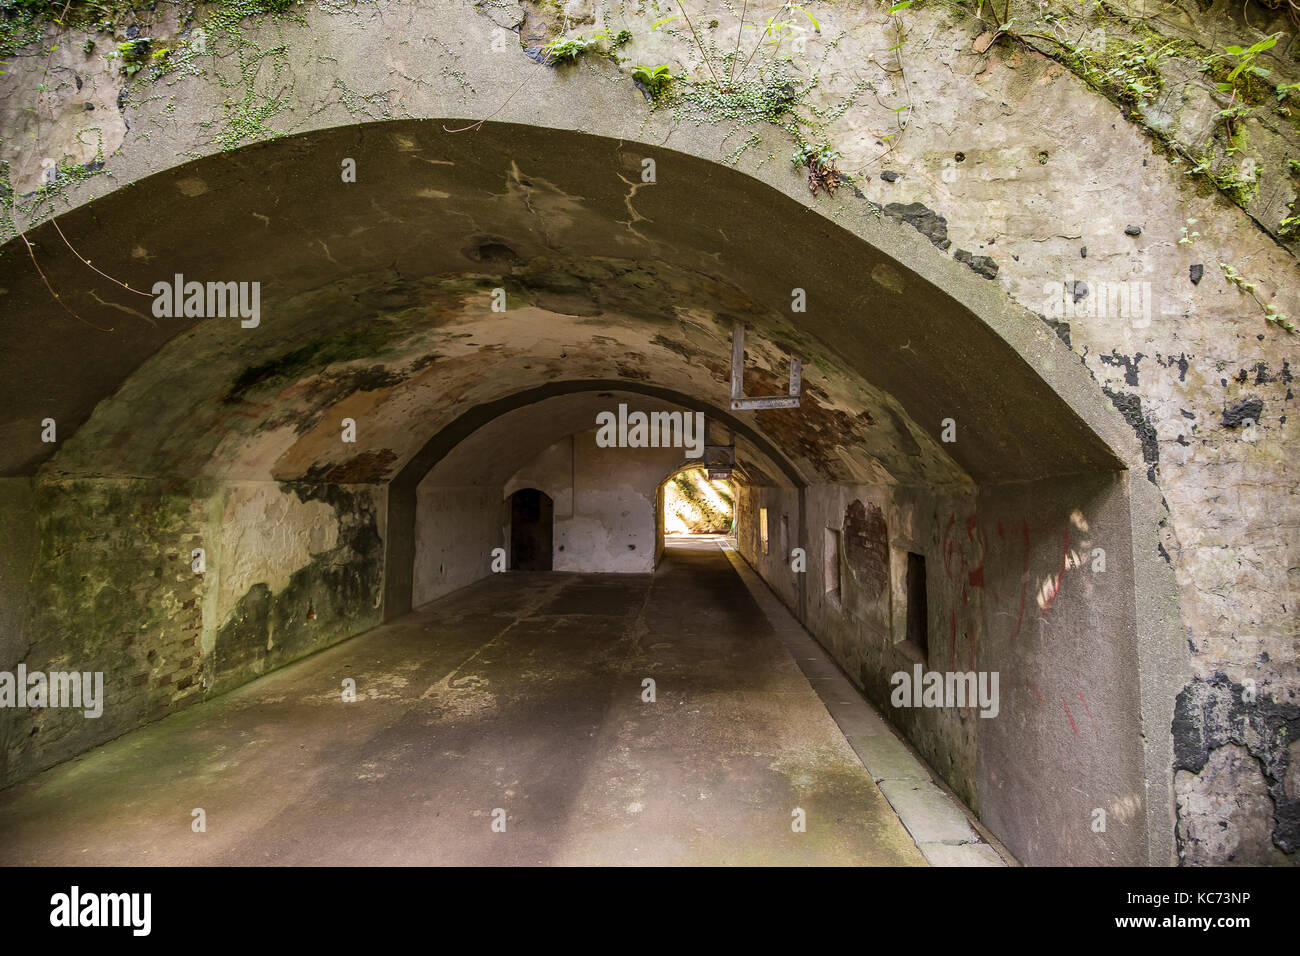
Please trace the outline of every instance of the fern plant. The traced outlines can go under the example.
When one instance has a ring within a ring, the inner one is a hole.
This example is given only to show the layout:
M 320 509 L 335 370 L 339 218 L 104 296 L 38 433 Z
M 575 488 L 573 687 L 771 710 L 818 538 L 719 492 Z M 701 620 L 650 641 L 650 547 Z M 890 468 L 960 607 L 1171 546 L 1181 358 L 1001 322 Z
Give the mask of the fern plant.
M 661 94 L 672 80 L 672 76 L 667 65 L 661 65 L 653 67 L 638 66 L 633 69 L 633 77 L 644 85 L 650 93 L 651 97 L 655 97 Z
M 543 47 L 542 52 L 546 55 L 548 63 L 552 64 L 575 61 L 602 41 L 610 39 L 606 32 L 599 32 L 588 38 L 580 36 L 569 38 L 560 37 Z

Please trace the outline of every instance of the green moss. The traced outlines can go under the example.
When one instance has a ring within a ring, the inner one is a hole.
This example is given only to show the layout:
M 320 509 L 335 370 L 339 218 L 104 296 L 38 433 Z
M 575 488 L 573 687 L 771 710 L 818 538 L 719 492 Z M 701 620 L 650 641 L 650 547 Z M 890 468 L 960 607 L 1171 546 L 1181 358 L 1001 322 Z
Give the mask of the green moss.
M 674 110 L 689 118 L 729 119 L 744 123 L 759 121 L 787 126 L 791 121 L 790 114 L 808 90 L 808 85 L 801 86 L 794 77 L 774 69 L 754 82 L 723 89 L 714 80 L 698 79 L 685 81 L 670 102 Z
M 1266 81 L 1267 71 L 1252 67 L 1251 50 L 1235 52 L 1233 46 L 1214 52 L 1191 41 L 1164 36 L 1139 19 L 1129 19 L 1122 11 L 1101 0 L 1087 16 L 1053 13 L 1042 15 L 1042 33 L 1035 27 L 1010 25 L 1004 35 L 1031 45 L 1057 60 L 1120 108 L 1123 116 L 1150 136 L 1155 150 L 1180 166 L 1197 182 L 1221 194 L 1242 208 L 1255 202 L 1259 178 L 1269 173 L 1262 168 L 1247 176 L 1237 155 L 1247 150 L 1246 119 L 1267 104 L 1286 117 L 1290 110 L 1278 108 L 1290 91 Z M 1199 156 L 1190 152 L 1147 115 L 1167 91 L 1163 67 L 1172 60 L 1182 60 L 1195 66 L 1232 98 L 1230 103 L 1218 114 L 1214 140 Z M 1070 44 L 1063 37 L 1082 37 L 1103 30 L 1104 42 L 1097 48 Z M 970 0 L 969 13 L 980 7 L 988 14 L 992 5 Z
M 69 189 L 102 173 L 104 168 L 104 155 L 101 127 L 88 127 L 78 131 L 77 141 L 87 146 L 86 137 L 93 135 L 95 139 L 95 158 L 87 164 L 75 164 L 70 156 L 65 155 L 54 161 L 54 165 L 49 167 L 50 174 L 35 191 L 21 195 L 15 193 L 10 180 L 10 168 L 7 162 L 0 165 L 0 243 L 6 242 L 19 234 L 17 223 L 21 219 L 28 222 L 43 219 L 57 212 L 58 202 Z
M 376 357 L 397 337 L 404 333 L 391 324 L 372 322 L 344 330 L 303 347 L 293 350 L 267 362 L 250 367 L 236 377 L 223 401 L 231 404 L 244 400 L 248 393 L 259 387 L 278 387 L 323 370 L 332 364 Z
M 1104 52 L 1082 48 L 1064 50 L 1063 57 L 1066 65 L 1097 90 L 1127 105 L 1134 106 L 1155 98 L 1164 88 L 1164 79 L 1157 67 L 1172 54 L 1168 46 L 1153 50 L 1141 42 L 1108 38 Z
M 804 78 L 791 73 L 785 63 L 775 62 L 765 66 L 751 79 L 724 87 L 710 76 L 679 78 L 664 92 L 652 100 L 651 110 L 669 109 L 676 120 L 703 124 L 733 123 L 738 129 L 759 124 L 769 124 L 783 130 L 801 148 L 822 139 L 824 130 L 833 119 L 847 110 L 858 91 L 854 90 L 844 103 L 823 114 L 806 103 L 808 95 L 816 86 L 816 77 Z M 758 134 L 751 133 L 744 136 L 727 160 L 733 164 L 749 149 L 760 144 Z
M 52 25 L 65 28 L 91 31 L 110 30 L 131 8 L 130 3 L 119 0 L 108 2 L 101 0 L 72 0 L 66 4 L 57 0 L 0 0 L 0 56 L 13 55 L 38 42 L 47 26 Z

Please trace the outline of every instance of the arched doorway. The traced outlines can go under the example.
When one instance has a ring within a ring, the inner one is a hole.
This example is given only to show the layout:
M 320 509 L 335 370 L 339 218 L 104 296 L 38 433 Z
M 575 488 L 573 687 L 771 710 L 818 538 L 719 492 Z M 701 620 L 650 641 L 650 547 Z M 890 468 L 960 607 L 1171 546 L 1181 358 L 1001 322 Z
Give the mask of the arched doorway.
M 676 467 L 659 482 L 655 494 L 656 528 L 656 566 L 668 546 L 696 547 L 707 543 L 707 547 L 715 547 L 718 540 L 729 539 L 734 545 L 737 528 L 737 485 L 743 478 L 743 473 L 729 473 L 731 477 L 724 478 L 707 467 L 694 462 L 687 462 Z
M 535 488 L 524 488 L 516 491 L 509 496 L 510 508 L 510 569 L 520 571 L 548 571 L 552 569 L 553 541 L 553 501 L 548 495 Z

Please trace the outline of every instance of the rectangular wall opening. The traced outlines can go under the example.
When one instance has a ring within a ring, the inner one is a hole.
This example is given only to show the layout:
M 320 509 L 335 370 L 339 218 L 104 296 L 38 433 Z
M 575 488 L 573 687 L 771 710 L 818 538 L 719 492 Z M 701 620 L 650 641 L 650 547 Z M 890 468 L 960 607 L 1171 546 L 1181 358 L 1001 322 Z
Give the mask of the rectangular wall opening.
M 761 550 L 764 555 L 769 553 L 768 514 L 768 509 L 764 508 L 760 508 L 759 512 L 760 534 Z
M 921 555 L 909 552 L 907 556 L 906 588 L 907 600 L 906 631 L 905 641 L 914 650 L 920 654 L 923 660 L 928 660 L 928 612 L 926 582 L 926 567 L 925 558 Z

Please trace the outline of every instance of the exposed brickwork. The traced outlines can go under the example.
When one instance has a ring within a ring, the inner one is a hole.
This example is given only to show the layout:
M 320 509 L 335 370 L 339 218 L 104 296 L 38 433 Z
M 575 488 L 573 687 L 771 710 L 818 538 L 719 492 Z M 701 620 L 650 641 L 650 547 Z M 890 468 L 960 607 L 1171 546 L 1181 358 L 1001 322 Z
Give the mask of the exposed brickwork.
M 887 526 L 882 510 L 874 504 L 865 505 L 859 500 L 853 500 L 845 511 L 843 528 L 845 555 L 849 569 L 869 600 L 875 600 L 884 593 L 889 584 L 889 558 Z
M 238 609 L 229 622 L 205 621 L 205 595 L 222 563 L 219 502 L 226 491 L 213 483 L 118 479 L 38 480 L 35 495 L 36 556 L 30 581 L 31 611 L 25 627 L 30 641 L 21 661 L 29 673 L 54 671 L 103 672 L 103 715 L 94 719 L 73 708 L 27 708 L 11 711 L 0 744 L 0 785 L 7 784 L 303 655 L 379 623 L 382 616 L 382 544 L 374 495 L 369 490 L 307 484 L 296 488 L 300 497 L 329 501 L 341 530 L 337 544 L 293 574 L 288 586 L 273 594 L 264 583 L 255 584 L 245 597 L 261 595 L 267 608 L 238 662 L 229 660 L 229 641 L 221 640 L 241 618 Z M 205 572 L 191 570 L 193 549 L 205 548 Z M 205 652 L 204 627 L 214 630 Z
M 191 571 L 191 549 L 204 546 L 205 489 L 197 484 L 123 480 L 40 481 L 36 488 L 38 552 L 31 583 L 33 601 L 29 625 L 30 645 L 23 661 L 29 671 L 103 672 L 104 714 L 92 719 L 69 707 L 17 711 L 4 762 L 6 780 L 67 757 L 191 701 L 199 694 L 197 653 L 203 625 L 201 599 L 205 575 Z

